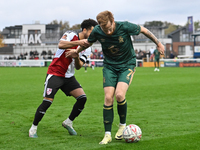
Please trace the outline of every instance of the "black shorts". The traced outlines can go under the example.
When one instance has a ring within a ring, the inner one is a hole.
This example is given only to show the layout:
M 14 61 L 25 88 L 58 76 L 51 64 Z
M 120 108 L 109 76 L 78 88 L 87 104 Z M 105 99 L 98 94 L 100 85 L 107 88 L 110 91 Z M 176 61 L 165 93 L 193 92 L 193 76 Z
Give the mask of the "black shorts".
M 43 97 L 54 98 L 55 95 L 60 88 L 66 95 L 67 96 L 72 96 L 69 93 L 75 89 L 79 88 L 83 88 L 81 86 L 75 78 L 74 76 L 70 77 L 71 78 L 66 78 L 53 75 L 47 74 L 45 83 L 44 94 L 43 92 Z

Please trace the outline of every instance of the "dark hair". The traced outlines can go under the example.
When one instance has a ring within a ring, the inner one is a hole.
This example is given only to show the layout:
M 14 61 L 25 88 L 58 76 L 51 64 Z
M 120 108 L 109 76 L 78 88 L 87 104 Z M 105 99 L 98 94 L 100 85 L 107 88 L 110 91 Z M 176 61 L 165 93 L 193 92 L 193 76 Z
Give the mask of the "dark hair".
M 89 19 L 84 20 L 81 24 L 81 25 L 82 32 L 84 28 L 87 30 L 91 29 L 92 25 L 94 27 L 99 24 L 94 20 L 89 18 Z

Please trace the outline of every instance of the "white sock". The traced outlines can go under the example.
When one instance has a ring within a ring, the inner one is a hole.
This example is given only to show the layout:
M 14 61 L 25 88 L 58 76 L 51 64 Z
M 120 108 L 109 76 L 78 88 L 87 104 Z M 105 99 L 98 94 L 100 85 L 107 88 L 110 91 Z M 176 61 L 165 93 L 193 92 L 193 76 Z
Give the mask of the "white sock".
M 64 121 L 67 123 L 72 123 L 72 121 L 68 118 Z
M 37 126 L 36 126 L 33 124 L 32 123 L 31 129 L 36 129 L 37 131 Z
M 122 123 L 118 124 L 121 125 L 126 126 L 126 122 L 125 124 L 120 124 Z
M 110 131 L 106 131 L 105 134 L 107 134 L 111 135 L 111 132 Z

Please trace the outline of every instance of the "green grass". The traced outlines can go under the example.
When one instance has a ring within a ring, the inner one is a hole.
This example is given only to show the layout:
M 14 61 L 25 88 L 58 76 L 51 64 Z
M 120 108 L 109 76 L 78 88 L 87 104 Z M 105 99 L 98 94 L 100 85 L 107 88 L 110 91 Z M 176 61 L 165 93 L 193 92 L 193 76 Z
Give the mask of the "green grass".
M 200 69 L 191 67 L 189 68 L 160 68 L 160 72 L 153 72 L 154 68 L 137 68 L 131 85 L 128 90 L 126 97 L 128 104 L 127 124 L 135 124 L 139 125 L 143 133 L 141 141 L 137 143 L 125 143 L 124 140 L 120 141 L 116 141 L 114 137 L 118 127 L 119 120 L 116 107 L 116 101 L 114 104 L 114 110 L 115 116 L 112 129 L 112 135 L 113 141 L 107 145 L 100 145 L 98 144 L 102 139 L 104 135 L 102 112 L 103 108 L 104 96 L 102 82 L 102 68 L 95 68 L 95 71 L 88 67 L 88 72 L 85 74 L 83 67 L 80 71 L 76 71 L 76 78 L 81 84 L 88 98 L 85 108 L 81 115 L 74 121 L 74 127 L 79 135 L 71 137 L 66 130 L 61 125 L 63 120 L 68 117 L 74 103 L 75 99 L 71 97 L 66 97 L 60 90 L 56 95 L 53 103 L 38 126 L 38 134 L 39 138 L 33 139 L 28 137 L 28 131 L 32 123 L 36 109 L 43 100 L 42 96 L 44 87 L 44 81 L 47 69 L 46 67 L 0 67 L 0 149 L 5 150 L 41 150 L 100 150 L 106 148 L 110 150 L 128 150 L 130 149 L 139 150 L 196 150 L 200 149 L 200 87 Z

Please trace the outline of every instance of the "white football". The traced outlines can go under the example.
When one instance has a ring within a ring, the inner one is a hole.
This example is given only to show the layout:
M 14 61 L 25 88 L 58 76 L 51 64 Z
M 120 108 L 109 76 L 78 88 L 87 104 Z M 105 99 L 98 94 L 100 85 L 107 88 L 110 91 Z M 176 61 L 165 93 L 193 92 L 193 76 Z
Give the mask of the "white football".
M 138 126 L 134 124 L 129 124 L 131 125 L 126 126 L 124 130 L 123 131 L 123 136 L 124 140 L 128 143 L 135 143 L 139 141 L 140 141 L 140 140 L 142 136 L 142 132 L 139 126 Z

